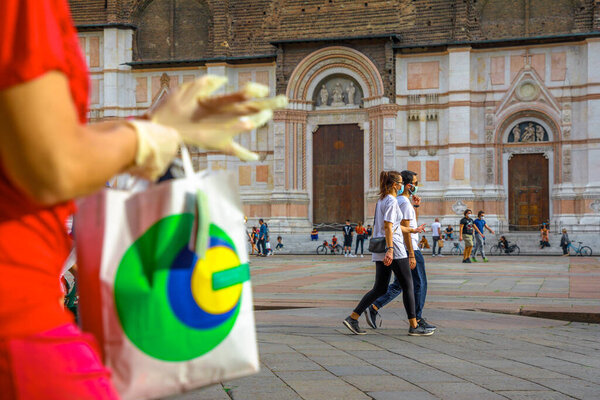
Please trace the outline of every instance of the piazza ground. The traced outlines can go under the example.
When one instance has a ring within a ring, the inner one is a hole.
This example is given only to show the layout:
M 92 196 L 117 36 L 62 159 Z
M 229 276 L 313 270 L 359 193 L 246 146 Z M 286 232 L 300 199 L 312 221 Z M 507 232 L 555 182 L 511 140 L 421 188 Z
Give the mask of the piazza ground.
M 429 290 L 424 316 L 439 329 L 432 337 L 408 337 L 408 326 L 401 299 L 390 303 L 382 312 L 384 320 L 380 330 L 368 329 L 366 336 L 354 336 L 340 323 L 374 282 L 374 267 L 369 258 L 345 258 L 341 256 L 275 256 L 265 258 L 251 258 L 258 336 L 262 371 L 258 374 L 171 398 L 180 400 L 203 399 L 415 399 L 600 399 L 600 326 L 595 323 L 569 321 L 569 319 L 584 321 L 596 320 L 600 314 L 600 260 L 596 258 L 566 257 L 491 257 L 489 263 L 463 264 L 455 257 L 434 258 L 426 256 Z M 536 315 L 562 319 L 536 318 L 525 315 Z M 368 328 L 361 316 L 361 327 Z

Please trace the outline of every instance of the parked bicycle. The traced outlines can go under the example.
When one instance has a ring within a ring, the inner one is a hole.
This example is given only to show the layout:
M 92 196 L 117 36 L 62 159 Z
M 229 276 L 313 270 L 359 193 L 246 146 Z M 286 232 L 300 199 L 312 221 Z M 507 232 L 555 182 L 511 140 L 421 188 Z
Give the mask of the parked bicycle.
M 463 254 L 463 249 L 459 242 L 455 242 L 453 243 L 454 247 L 451 250 L 451 254 L 455 256 L 458 256 Z
M 588 256 L 592 256 L 592 249 L 588 246 L 582 246 L 582 242 L 576 242 L 580 245 L 577 247 L 572 243 L 574 242 L 570 242 L 567 246 L 568 251 L 570 256 L 571 255 Z
M 329 243 L 325 240 L 321 245 L 317 247 L 316 251 L 318 255 L 332 254 L 341 255 L 343 250 L 341 245 L 337 244 L 335 246 Z
M 513 244 L 509 241 L 505 241 L 499 240 L 497 244 L 492 246 L 490 249 L 490 254 L 497 256 L 504 254 L 518 256 L 520 253 L 520 249 L 517 244 Z

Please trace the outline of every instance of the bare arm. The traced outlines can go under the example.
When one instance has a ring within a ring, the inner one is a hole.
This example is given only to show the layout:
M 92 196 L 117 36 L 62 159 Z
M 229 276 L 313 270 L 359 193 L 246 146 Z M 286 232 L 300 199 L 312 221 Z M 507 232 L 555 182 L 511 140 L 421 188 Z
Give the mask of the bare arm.
M 0 157 L 9 180 L 40 204 L 51 205 L 93 192 L 104 185 L 107 180 L 134 164 L 137 142 L 134 129 L 122 122 L 105 122 L 86 126 L 79 123 L 66 76 L 59 72 L 52 71 L 35 80 L 0 91 L 0 120 L 4 121 L 0 128 Z
M 487 229 L 490 233 L 495 234 L 495 232 L 486 224 L 485 223 L 484 228 Z
M 459 227 L 459 240 L 462 241 L 463 239 L 462 233 L 464 224 L 460 224 Z
M 403 239 L 404 237 L 405 246 L 407 249 L 409 257 L 415 258 L 414 257 L 414 250 L 412 246 L 412 241 L 410 235 L 410 230 L 409 223 L 410 225 L 410 220 L 403 219 L 401 222 L 401 227 L 404 228 L 408 228 L 408 230 L 402 229 Z
M 393 257 L 393 223 L 386 221 L 384 221 L 384 230 L 386 241 L 386 247 L 389 248 L 386 252 L 383 262 L 384 262 L 384 265 L 388 266 L 392 263 Z

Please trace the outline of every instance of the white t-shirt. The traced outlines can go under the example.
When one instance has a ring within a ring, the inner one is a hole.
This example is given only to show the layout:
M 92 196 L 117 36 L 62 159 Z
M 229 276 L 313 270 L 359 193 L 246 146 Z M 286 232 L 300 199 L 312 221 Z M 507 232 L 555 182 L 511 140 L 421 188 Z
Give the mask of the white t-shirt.
M 410 220 L 409 225 L 412 229 L 417 228 L 417 224 L 416 215 L 414 208 L 410 202 L 409 198 L 401 195 L 396 198 L 403 216 L 403 219 Z M 417 233 L 413 233 L 409 235 L 411 235 L 413 251 L 418 250 L 419 234 Z
M 438 222 L 433 222 L 431 225 L 432 232 L 432 236 L 441 236 L 440 232 L 441 228 L 441 224 Z
M 391 195 L 387 195 L 385 198 L 378 200 L 376 208 L 373 230 L 373 238 L 385 237 L 384 226 L 384 221 L 391 222 L 392 224 L 394 252 L 394 259 L 406 258 L 407 256 L 401 229 L 400 224 L 403 218 L 403 215 L 395 197 Z M 383 261 L 386 253 L 372 253 L 372 261 Z

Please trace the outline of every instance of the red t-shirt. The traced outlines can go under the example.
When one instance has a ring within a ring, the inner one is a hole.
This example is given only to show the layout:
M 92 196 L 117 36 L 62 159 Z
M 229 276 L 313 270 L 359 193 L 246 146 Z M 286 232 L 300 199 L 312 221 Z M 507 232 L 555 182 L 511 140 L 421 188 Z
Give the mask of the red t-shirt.
M 71 241 L 66 231 L 65 222 L 74 210 L 73 201 L 50 207 L 43 207 L 36 204 L 17 188 L 8 178 L 0 157 L 0 337 L 13 337 L 41 332 L 71 321 L 71 317 L 60 302 L 62 291 L 59 278 L 63 264 L 71 248 Z M 86 64 L 80 50 L 76 31 L 73 26 L 66 0 L 2 0 L 0 6 L 0 91 L 35 79 L 50 71 L 59 71 L 65 74 L 69 80 L 70 90 L 80 121 L 85 122 L 89 87 Z

